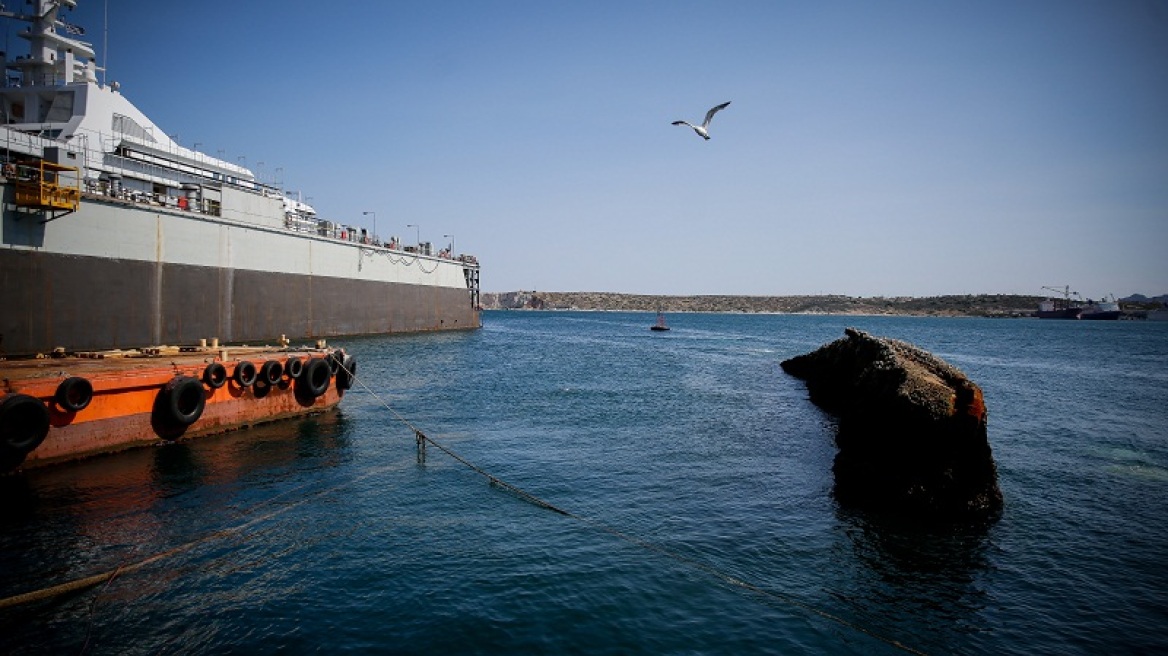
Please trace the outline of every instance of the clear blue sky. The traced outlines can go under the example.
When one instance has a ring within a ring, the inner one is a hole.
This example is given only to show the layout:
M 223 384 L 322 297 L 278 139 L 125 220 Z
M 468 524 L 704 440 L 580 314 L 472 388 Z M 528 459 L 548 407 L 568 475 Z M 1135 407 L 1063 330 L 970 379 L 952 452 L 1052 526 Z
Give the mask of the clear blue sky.
M 376 211 L 378 233 L 414 239 L 414 222 L 422 237 L 480 257 L 484 290 L 607 291 L 659 294 L 820 294 L 911 296 L 976 293 L 1041 294 L 1043 285 L 1069 285 L 1086 296 L 1168 293 L 1168 1 L 629 2 L 536 0 L 442 2 L 201 0 L 197 2 L 108 0 L 109 80 L 182 144 L 239 162 L 306 194 L 324 218 L 370 227 Z M 83 0 L 73 16 L 101 52 L 103 0 Z M 733 101 L 714 121 L 708 143 L 672 120 L 699 121 L 708 107 Z

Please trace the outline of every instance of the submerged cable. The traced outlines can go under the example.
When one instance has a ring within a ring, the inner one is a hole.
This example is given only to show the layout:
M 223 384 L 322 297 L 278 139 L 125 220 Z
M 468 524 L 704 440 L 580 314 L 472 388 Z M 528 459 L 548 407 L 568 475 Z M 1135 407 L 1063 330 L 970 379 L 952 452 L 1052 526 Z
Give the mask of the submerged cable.
M 624 532 L 595 519 L 580 515 L 559 507 L 537 496 L 486 471 L 425 434 L 394 409 L 360 379 L 350 372 L 353 379 L 400 422 L 412 430 L 423 453 L 428 443 L 473 471 L 488 479 L 491 484 L 504 489 L 530 503 L 584 523 L 592 527 L 645 550 L 654 552 L 712 576 L 730 585 L 788 604 L 906 652 L 923 656 L 925 652 L 912 647 L 786 594 L 763 588 L 733 576 L 717 568 L 662 546 Z M 419 454 L 420 461 L 424 461 L 424 455 Z

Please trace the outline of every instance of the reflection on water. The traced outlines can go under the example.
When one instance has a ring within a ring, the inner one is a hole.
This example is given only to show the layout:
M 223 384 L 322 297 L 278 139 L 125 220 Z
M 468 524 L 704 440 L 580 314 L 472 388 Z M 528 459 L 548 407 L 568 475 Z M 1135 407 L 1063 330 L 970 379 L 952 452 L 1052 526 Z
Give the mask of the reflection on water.
M 192 452 L 189 442 L 163 443 L 152 450 L 154 456 L 151 470 L 152 486 L 159 496 L 166 497 L 181 493 L 204 482 L 209 470 L 207 464 Z
M 836 544 L 841 557 L 859 566 L 850 585 L 841 591 L 857 614 L 875 627 L 894 622 L 897 635 L 910 636 L 917 647 L 927 646 L 927 651 L 947 651 L 947 645 L 932 643 L 940 636 L 918 633 L 922 617 L 930 617 L 928 624 L 947 626 L 956 633 L 971 632 L 979 622 L 979 614 L 987 602 L 979 584 L 991 567 L 988 556 L 990 525 L 987 521 L 965 525 L 929 526 L 855 510 L 837 509 L 838 527 L 847 540 Z
M 11 476 L 0 476 L 0 516 L 0 530 L 4 530 L 10 525 L 17 525 L 32 517 L 36 504 L 36 491 L 25 476 L 13 475 Z
M 103 635 L 102 624 L 120 627 L 116 633 L 144 634 L 161 631 L 165 640 L 141 643 L 143 653 L 208 649 L 224 636 L 204 622 L 190 621 L 220 603 L 243 600 L 260 604 L 285 588 L 275 591 L 253 576 L 289 549 L 304 548 L 322 540 L 341 539 L 335 534 L 318 534 L 306 526 L 265 525 L 313 490 L 303 481 L 297 481 L 292 472 L 333 468 L 345 458 L 346 426 L 339 412 L 332 411 L 304 419 L 101 456 L 0 478 L 0 573 L 0 600 L 103 574 L 111 581 L 0 611 L 0 653 L 70 653 Z M 126 653 L 137 649 L 123 639 L 104 642 L 104 653 Z M 272 526 L 293 534 L 275 537 L 280 549 L 272 549 Z M 209 581 L 191 590 L 192 578 L 209 575 Z
M 184 535 L 185 524 L 173 520 L 187 513 L 201 513 L 206 503 L 234 497 L 246 481 L 275 472 L 302 468 L 307 460 L 313 468 L 331 468 L 344 458 L 344 423 L 338 412 L 328 412 L 298 421 L 267 424 L 246 430 L 132 450 L 0 477 L 0 528 L 5 529 L 0 546 L 0 569 L 11 573 L 0 582 L 0 596 L 19 592 L 20 583 L 32 583 L 42 569 L 24 567 L 30 560 L 73 561 L 92 567 L 92 562 L 63 554 L 90 554 L 90 545 L 99 545 L 102 553 Z M 29 532 L 29 543 L 22 543 L 20 529 L 34 528 L 26 523 L 31 518 L 37 519 L 36 532 Z M 11 575 L 22 572 L 29 581 Z

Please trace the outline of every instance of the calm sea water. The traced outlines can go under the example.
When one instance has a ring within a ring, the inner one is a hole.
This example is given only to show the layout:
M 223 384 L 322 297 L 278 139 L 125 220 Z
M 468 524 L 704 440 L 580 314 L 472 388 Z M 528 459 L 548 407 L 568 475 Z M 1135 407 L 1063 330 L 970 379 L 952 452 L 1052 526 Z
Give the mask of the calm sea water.
M 652 333 L 647 313 L 486 313 L 481 332 L 345 340 L 369 389 L 351 390 L 338 413 L 30 472 L 0 481 L 0 598 L 105 572 L 118 572 L 108 584 L 0 611 L 0 653 L 579 653 L 583 654 L 896 653 L 1147 653 L 1168 648 L 1168 323 L 677 314 L 670 316 L 671 333 Z M 983 388 L 990 414 L 989 433 L 1006 505 L 1001 519 L 990 527 L 923 530 L 844 511 L 831 499 L 834 421 L 808 403 L 803 383 L 782 373 L 778 362 L 839 338 L 847 326 L 915 343 L 959 367 Z M 431 446 L 420 464 L 414 434 L 400 417 L 487 473 L 569 513 L 543 508 Z

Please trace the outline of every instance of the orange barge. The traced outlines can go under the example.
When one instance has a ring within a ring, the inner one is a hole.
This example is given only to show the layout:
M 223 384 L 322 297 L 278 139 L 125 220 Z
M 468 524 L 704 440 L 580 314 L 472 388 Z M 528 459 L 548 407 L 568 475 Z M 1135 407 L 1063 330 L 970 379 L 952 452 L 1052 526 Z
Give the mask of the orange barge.
M 140 351 L 96 353 L 26 360 L 0 361 L 0 473 L 134 447 L 224 432 L 264 422 L 322 412 L 336 406 L 355 378 L 356 360 L 341 349 L 327 350 L 323 348 L 227 347 L 162 347 Z

